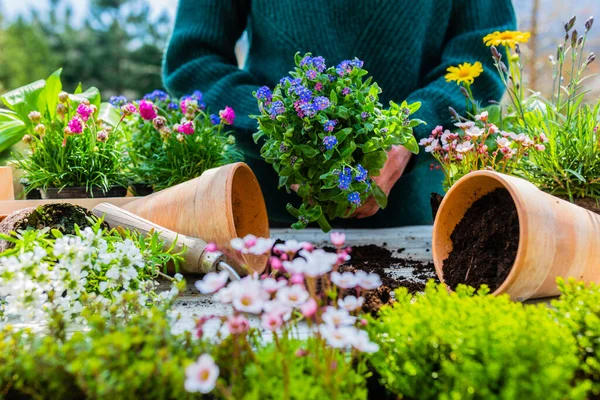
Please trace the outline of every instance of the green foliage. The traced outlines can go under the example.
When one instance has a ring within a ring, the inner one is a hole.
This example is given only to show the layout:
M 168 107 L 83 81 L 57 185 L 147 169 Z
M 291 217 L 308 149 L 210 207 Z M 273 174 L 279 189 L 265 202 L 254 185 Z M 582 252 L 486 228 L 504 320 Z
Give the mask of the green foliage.
M 156 190 L 161 190 L 200 176 L 206 170 L 234 162 L 243 161 L 243 154 L 236 149 L 233 133 L 221 118 L 215 115 L 213 122 L 201 99 L 201 92 L 195 92 L 195 96 L 187 96 L 181 99 L 171 99 L 165 92 L 155 91 L 145 96 L 152 98 L 158 117 L 154 120 L 145 120 L 137 113 L 132 114 L 124 120 L 123 128 L 127 137 L 126 149 L 129 158 L 130 178 L 134 183 L 140 183 L 152 186 Z M 192 125 L 193 134 L 178 133 L 178 127 L 187 123 Z M 186 110 L 182 112 L 180 104 L 186 104 Z
M 0 140 L 11 145 L 20 135 L 30 147 L 30 155 L 16 154 L 18 168 L 24 171 L 23 177 L 27 185 L 27 191 L 38 189 L 73 187 L 84 187 L 88 193 L 95 189 L 106 191 L 115 186 L 126 186 L 126 174 L 123 168 L 123 138 L 117 126 L 110 126 L 99 118 L 100 92 L 93 87 L 83 92 L 79 87 L 73 95 L 62 92 L 62 84 L 60 78 L 61 70 L 57 70 L 46 80 L 38 81 L 4 94 L 1 99 L 10 110 L 2 114 L 7 116 L 5 124 L 0 117 Z M 78 131 L 71 130 L 71 122 L 77 122 L 83 127 Z M 88 114 L 83 113 L 78 109 L 79 105 L 88 107 Z
M 296 352 L 307 348 L 317 350 L 319 347 L 313 343 L 319 339 L 312 339 L 304 340 L 288 340 L 283 347 L 272 344 L 263 346 L 257 351 L 255 362 L 249 363 L 244 370 L 244 386 L 240 388 L 242 393 L 240 398 L 247 400 L 254 400 L 271 399 L 276 400 L 285 398 L 284 374 L 289 374 L 289 399 L 302 400 L 339 399 L 358 400 L 367 398 L 366 383 L 366 368 L 363 361 L 353 365 L 350 356 L 334 349 L 325 349 L 321 356 L 322 362 L 316 362 L 315 357 L 309 356 L 297 356 Z M 282 368 L 272 368 L 276 365 L 286 365 L 287 371 Z
M 420 103 L 397 105 L 391 101 L 389 110 L 384 110 L 378 99 L 381 89 L 371 78 L 364 80 L 367 71 L 362 68 L 362 62 L 356 59 L 344 61 L 337 67 L 326 67 L 322 57 L 301 56 L 297 54 L 295 58 L 296 68 L 271 91 L 265 87 L 256 92 L 261 115 L 255 116 L 259 124 L 258 132 L 254 134 L 255 141 L 267 137 L 260 153 L 266 162 L 272 164 L 279 177 L 279 187 L 289 191 L 293 185 L 299 185 L 297 193 L 303 200 L 302 206 L 298 211 L 289 204 L 288 209 L 299 221 L 292 226 L 298 229 L 306 227 L 308 223 L 317 221 L 324 232 L 330 229 L 328 221 L 338 217 L 349 217 L 369 196 L 373 196 L 381 208 L 386 206 L 385 196 L 371 177 L 378 176 L 387 158 L 386 151 L 393 145 L 403 145 L 413 152 L 419 151 L 411 130 L 423 121 L 408 119 L 420 107 Z M 341 183 L 343 177 L 347 177 L 347 183 Z
M 577 282 L 572 278 L 567 281 L 559 279 L 558 284 L 561 291 L 561 298 L 552 302 L 553 310 L 553 315 L 566 330 L 570 331 L 577 342 L 579 361 L 579 367 L 577 373 L 578 379 L 587 380 L 591 387 L 591 392 L 596 396 L 600 395 L 600 292 L 600 286 L 594 283 L 587 285 L 581 282 Z
M 403 288 L 396 291 L 397 302 L 392 306 L 383 306 L 377 319 L 371 318 L 367 330 L 382 349 L 371 356 L 370 360 L 386 388 L 393 394 L 402 398 L 437 399 L 568 399 L 584 398 L 584 386 L 572 387 L 577 367 L 576 344 L 568 330 L 562 329 L 550 315 L 545 305 L 535 306 L 511 302 L 508 296 L 488 296 L 486 287 L 475 293 L 474 289 L 460 286 L 455 293 L 449 293 L 445 287 L 429 282 L 425 293 L 414 298 Z

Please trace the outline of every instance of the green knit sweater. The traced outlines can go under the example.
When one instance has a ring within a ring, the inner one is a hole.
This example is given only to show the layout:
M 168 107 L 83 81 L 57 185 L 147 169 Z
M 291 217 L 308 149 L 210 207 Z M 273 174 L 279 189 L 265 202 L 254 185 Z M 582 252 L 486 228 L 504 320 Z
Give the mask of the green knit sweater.
M 414 131 L 417 138 L 425 137 L 436 125 L 449 125 L 448 107 L 452 106 L 460 113 L 464 111 L 466 101 L 455 84 L 444 82 L 446 68 L 464 62 L 482 61 L 485 70 L 473 86 L 474 96 L 485 105 L 491 100 L 499 100 L 502 94 L 502 85 L 491 62 L 490 52 L 481 39 L 489 32 L 515 29 L 515 17 L 511 0 L 180 0 L 174 30 L 164 61 L 164 84 L 171 94 L 178 96 L 201 90 L 209 107 L 214 110 L 230 105 L 238 115 L 234 126 L 238 133 L 238 142 L 245 154 L 246 160 L 256 173 L 267 201 L 267 207 L 272 221 L 286 223 L 291 221 L 284 208 L 287 202 L 298 203 L 298 196 L 277 190 L 278 179 L 271 167 L 259 158 L 260 145 L 253 144 L 251 137 L 258 123 L 247 116 L 258 113 L 257 103 L 252 94 L 259 86 L 266 85 L 272 87 L 293 68 L 293 56 L 297 52 L 323 56 L 330 65 L 356 57 L 364 61 L 364 66 L 383 90 L 380 99 L 384 105 L 390 100 L 421 101 L 422 107 L 416 115 L 428 123 Z M 441 172 L 430 170 L 431 158 L 424 153 L 412 159 L 407 170 L 392 190 L 387 208 L 368 219 L 335 221 L 333 225 L 351 227 L 379 227 L 431 223 L 431 213 L 428 200 L 431 192 L 441 192 Z M 243 69 L 238 69 L 234 47 L 244 30 L 248 30 L 249 52 Z

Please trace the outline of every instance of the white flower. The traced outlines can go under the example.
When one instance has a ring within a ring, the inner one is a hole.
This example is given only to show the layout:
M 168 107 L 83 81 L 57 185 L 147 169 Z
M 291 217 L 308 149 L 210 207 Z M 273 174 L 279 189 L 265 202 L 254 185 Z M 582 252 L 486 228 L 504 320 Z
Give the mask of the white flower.
M 463 130 L 466 130 L 474 126 L 475 124 L 475 123 L 471 121 L 466 121 L 468 122 L 463 122 L 455 123 L 455 126 Z
M 424 148 L 425 152 L 430 153 L 434 151 L 438 148 L 439 142 L 439 140 L 437 139 L 433 139 L 429 145 Z
M 222 271 L 218 273 L 212 272 L 208 273 L 204 276 L 202 280 L 195 282 L 195 286 L 201 293 L 206 294 L 214 293 L 224 287 L 227 282 L 229 278 L 229 273 L 226 271 Z
M 264 238 L 258 238 L 255 245 L 250 247 L 247 252 L 254 255 L 262 255 L 266 254 L 270 252 L 273 246 L 274 241 L 272 239 Z
M 470 141 L 466 141 L 462 143 L 461 143 L 456 146 L 456 151 L 460 153 L 466 153 L 472 150 L 474 146 Z
M 293 309 L 289 305 L 282 302 L 276 299 L 271 301 L 265 302 L 263 306 L 264 311 L 271 314 L 276 314 L 280 315 L 283 320 L 286 321 L 290 319 L 292 314 Z
M 250 277 L 245 277 L 240 281 L 236 281 L 241 284 L 235 286 L 232 303 L 233 307 L 238 311 L 247 313 L 258 314 L 262 311 L 264 302 L 269 297 L 268 293 L 264 291 L 259 281 Z
M 330 279 L 333 283 L 339 287 L 344 289 L 348 289 L 356 287 L 358 283 L 356 278 L 354 274 L 349 272 L 340 273 L 335 271 L 331 273 Z
M 304 267 L 304 274 L 310 277 L 317 277 L 325 274 L 332 270 L 334 265 L 338 262 L 338 257 L 336 253 L 331 253 L 321 249 L 316 249 L 315 251 L 309 252 L 305 250 L 300 251 L 300 255 L 307 261 Z
M 488 111 L 484 111 L 479 114 L 475 116 L 475 119 L 481 121 L 487 121 L 488 117 Z
M 362 288 L 368 290 L 372 290 L 377 288 L 382 285 L 381 279 L 379 275 L 375 273 L 367 273 L 364 271 L 360 270 L 356 272 L 357 284 Z
M 216 384 L 220 372 L 219 368 L 215 363 L 212 357 L 208 354 L 204 354 L 199 357 L 197 361 L 186 368 L 186 379 L 184 385 L 186 391 L 193 393 L 197 392 L 206 394 L 213 390 Z
M 344 326 L 339 328 L 331 325 L 319 325 L 319 331 L 321 335 L 326 341 L 328 345 L 334 348 L 344 348 L 352 345 L 354 342 L 357 335 L 357 329 L 353 327 Z
M 361 308 L 363 306 L 364 302 L 364 298 L 362 297 L 357 298 L 357 297 L 353 295 L 348 295 L 350 296 L 347 296 L 343 299 L 339 299 L 338 302 L 338 306 L 347 311 L 350 312 L 354 311 Z
M 99 289 L 100 293 L 102 293 L 106 290 L 108 286 L 108 282 L 104 281 L 101 281 L 99 284 Z
M 299 242 L 296 240 L 287 240 L 285 243 L 281 244 L 282 243 L 274 245 L 274 249 L 282 253 L 296 253 L 303 248 L 306 243 L 307 242 Z
M 305 303 L 309 299 L 309 294 L 306 290 L 302 285 L 293 285 L 280 289 L 277 293 L 276 298 L 285 305 L 292 307 L 298 307 Z
M 509 141 L 506 137 L 496 138 L 496 142 L 499 148 L 506 148 L 510 147 L 511 143 L 510 139 Z
M 345 326 L 349 326 L 353 325 L 356 321 L 356 317 L 350 315 L 348 311 L 344 309 L 338 309 L 332 306 L 328 306 L 325 311 L 322 315 L 322 319 L 325 324 L 336 327 Z
M 379 351 L 379 345 L 370 341 L 369 334 L 365 331 L 357 331 L 352 342 L 352 346 L 357 350 L 363 353 L 373 353 Z
M 483 134 L 484 130 L 476 126 L 473 126 L 466 130 L 465 134 L 471 137 L 472 138 L 477 138 L 481 136 Z
M 282 318 L 280 314 L 271 312 L 272 313 L 263 314 L 261 318 L 261 322 L 263 327 L 268 330 L 274 332 L 280 328 L 283 323 L 283 322 Z
M 239 285 L 239 281 L 235 281 L 230 283 L 227 287 L 220 289 L 213 297 L 215 301 L 225 304 L 231 303 L 237 290 Z
M 433 137 L 429 137 L 427 138 L 423 138 L 419 141 L 419 145 L 422 146 L 428 146 L 434 139 Z
M 261 283 L 264 290 L 271 294 L 276 292 L 280 289 L 286 286 L 287 286 L 287 280 L 283 279 L 279 280 L 275 280 L 274 278 L 269 277 L 262 280 Z
M 244 237 L 243 239 L 239 238 L 235 238 L 230 241 L 231 247 L 240 252 L 246 254 L 262 255 L 270 252 L 273 246 L 273 240 L 268 238 L 257 238 L 256 236 L 249 234 Z

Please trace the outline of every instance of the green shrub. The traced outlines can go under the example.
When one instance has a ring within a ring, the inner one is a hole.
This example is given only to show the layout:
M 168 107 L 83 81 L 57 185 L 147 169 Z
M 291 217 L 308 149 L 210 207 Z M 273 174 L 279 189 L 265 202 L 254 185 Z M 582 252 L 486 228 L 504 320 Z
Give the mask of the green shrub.
M 567 282 L 561 279 L 558 283 L 562 294 L 560 299 L 552 302 L 554 314 L 561 325 L 569 330 L 577 342 L 579 361 L 579 367 L 577 371 L 577 378 L 586 381 L 591 385 L 591 392 L 596 395 L 600 395 L 600 286 L 596 284 L 586 285 L 571 279 Z
M 373 340 L 380 345 L 381 350 L 371 356 L 370 361 L 381 378 L 381 383 L 390 391 L 401 398 L 426 399 L 574 399 L 583 397 L 583 388 L 571 386 L 577 367 L 576 347 L 574 339 L 551 318 L 545 306 L 527 306 L 513 302 L 506 296 L 487 296 L 488 288 L 482 288 L 476 294 L 474 289 L 460 286 L 455 293 L 448 293 L 444 287 L 429 283 L 425 293 L 414 298 L 403 288 L 396 292 L 397 302 L 392 306 L 386 306 L 381 309 L 378 320 L 371 318 L 368 328 Z

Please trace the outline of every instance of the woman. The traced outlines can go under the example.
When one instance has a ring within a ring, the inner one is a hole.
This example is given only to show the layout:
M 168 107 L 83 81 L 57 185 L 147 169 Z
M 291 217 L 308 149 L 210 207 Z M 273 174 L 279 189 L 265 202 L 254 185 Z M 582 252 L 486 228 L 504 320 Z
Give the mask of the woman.
M 299 198 L 276 189 L 278 178 L 271 166 L 262 161 L 259 154 L 260 145 L 253 144 L 251 134 L 256 131 L 256 122 L 247 116 L 259 112 L 252 92 L 262 85 L 273 86 L 293 68 L 293 54 L 307 52 L 325 57 L 329 65 L 357 57 L 364 61 L 365 67 L 384 91 L 380 97 L 384 105 L 391 100 L 423 103 L 416 116 L 428 123 L 415 129 L 417 139 L 424 137 L 437 125 L 449 125 L 448 105 L 463 113 L 466 101 L 456 86 L 445 82 L 444 76 L 448 67 L 465 62 L 481 61 L 484 65 L 484 72 L 473 85 L 475 99 L 498 101 L 502 94 L 502 85 L 494 70 L 489 52 L 481 40 L 487 33 L 515 29 L 515 14 L 510 0 L 192 0 L 180 0 L 174 31 L 164 59 L 164 84 L 172 94 L 178 96 L 197 90 L 204 92 L 206 103 L 213 109 L 227 105 L 232 106 L 238 115 L 235 124 L 239 146 L 244 150 L 247 162 L 255 172 L 265 193 L 270 219 L 275 223 L 291 223 L 294 219 L 285 212 L 286 202 L 298 203 Z M 441 192 L 441 172 L 429 170 L 433 159 L 425 153 L 413 157 L 405 148 L 397 147 L 388 152 L 388 162 L 376 180 L 389 195 L 388 208 L 379 211 L 374 201 L 368 201 L 351 219 L 334 221 L 334 226 L 355 227 L 386 227 L 432 223 L 429 201 L 431 192 Z M 243 69 L 238 68 L 234 48 L 236 42 L 246 29 L 249 37 L 249 52 Z

